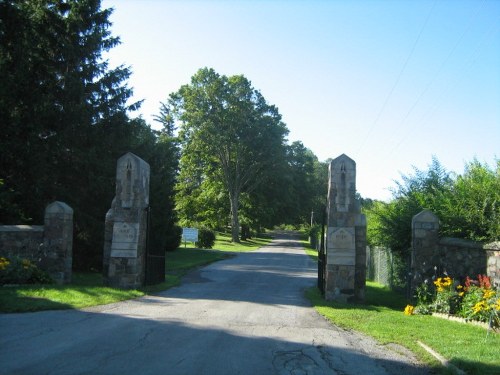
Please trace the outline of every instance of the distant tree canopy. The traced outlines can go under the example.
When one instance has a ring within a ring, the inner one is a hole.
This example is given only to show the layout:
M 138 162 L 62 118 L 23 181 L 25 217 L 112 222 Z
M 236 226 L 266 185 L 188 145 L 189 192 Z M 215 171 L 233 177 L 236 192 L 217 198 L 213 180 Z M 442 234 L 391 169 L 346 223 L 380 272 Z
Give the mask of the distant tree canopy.
M 411 244 L 411 223 L 412 217 L 424 209 L 428 209 L 434 212 L 440 220 L 440 233 L 444 236 L 450 236 L 479 241 L 494 241 L 500 239 L 500 161 L 496 160 L 496 169 L 492 168 L 475 160 L 466 164 L 464 174 L 454 176 L 443 167 L 435 157 L 427 170 L 422 171 L 415 168 L 412 176 L 402 176 L 402 181 L 397 183 L 396 187 L 393 191 L 393 200 L 388 203 L 376 201 L 366 205 L 364 210 L 368 217 L 368 240 L 373 244 L 386 246 L 401 254 L 407 254 Z
M 191 83 L 183 86 L 162 105 L 158 119 L 168 130 L 178 126 L 181 146 L 180 172 L 176 189 L 176 203 L 179 216 L 184 225 L 200 224 L 215 228 L 223 228 L 230 223 L 232 231 L 232 240 L 238 243 L 240 226 L 249 226 L 256 229 L 282 223 L 296 224 L 309 221 L 311 211 L 322 201 L 317 194 L 326 194 L 326 176 L 323 182 L 325 166 L 318 162 L 314 154 L 299 142 L 287 146 L 286 139 L 288 131 L 276 107 L 267 103 L 261 93 L 252 87 L 250 81 L 241 75 L 228 77 L 218 74 L 212 69 L 205 68 L 200 70 L 191 78 Z
M 111 70 L 101 54 L 119 44 L 119 39 L 110 35 L 110 9 L 102 9 L 100 0 L 61 0 L 11 1 L 0 2 L 0 119 L 2 135 L 0 139 L 0 224 L 30 223 L 42 223 L 45 205 L 55 199 L 67 202 L 75 211 L 75 235 L 74 258 L 77 268 L 100 267 L 101 261 L 104 215 L 110 206 L 114 191 L 116 159 L 127 151 L 135 152 L 151 164 L 152 173 L 160 172 L 152 183 L 152 198 L 155 194 L 165 209 L 162 215 L 173 221 L 174 214 L 165 197 L 171 196 L 177 163 L 177 149 L 171 133 L 165 131 L 161 134 L 155 132 L 141 119 L 130 119 L 127 113 L 140 107 L 140 102 L 127 104 L 133 93 L 126 83 L 132 71 L 122 65 Z
M 186 219 L 196 220 L 196 210 L 221 209 L 224 205 L 210 205 L 210 201 L 217 202 L 221 192 L 225 192 L 230 209 L 232 233 L 232 241 L 239 242 L 240 221 L 239 214 L 242 194 L 250 194 L 272 175 L 272 171 L 285 160 L 285 137 L 288 131 L 283 123 L 276 107 L 268 104 L 260 93 L 252 87 L 250 82 L 243 76 L 226 77 L 218 74 L 212 69 L 200 69 L 193 77 L 189 85 L 182 86 L 179 91 L 171 95 L 168 101 L 163 107 L 159 117 L 167 126 L 173 121 L 180 122 L 179 137 L 182 147 L 177 199 L 179 208 Z

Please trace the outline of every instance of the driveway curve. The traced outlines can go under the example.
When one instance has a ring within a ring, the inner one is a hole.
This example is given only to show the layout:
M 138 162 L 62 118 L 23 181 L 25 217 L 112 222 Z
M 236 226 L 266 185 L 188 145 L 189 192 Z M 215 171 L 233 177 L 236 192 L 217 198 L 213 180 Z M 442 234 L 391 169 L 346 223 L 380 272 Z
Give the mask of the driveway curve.
M 0 374 L 122 374 L 316 374 L 396 374 L 417 375 L 429 373 L 428 369 L 418 364 L 410 353 L 402 354 L 377 344 L 370 338 L 333 326 L 316 313 L 304 296 L 304 290 L 316 284 L 317 266 L 289 234 L 282 233 L 269 245 L 253 252 L 240 254 L 233 258 L 218 262 L 190 273 L 179 287 L 173 288 L 156 295 L 118 303 L 79 310 L 49 311 L 33 313 L 0 315 Z

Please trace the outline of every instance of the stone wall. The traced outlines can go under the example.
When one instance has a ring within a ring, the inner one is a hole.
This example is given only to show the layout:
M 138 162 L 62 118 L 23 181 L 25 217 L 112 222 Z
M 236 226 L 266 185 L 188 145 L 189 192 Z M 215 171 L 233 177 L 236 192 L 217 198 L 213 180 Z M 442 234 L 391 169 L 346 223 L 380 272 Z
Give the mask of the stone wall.
M 455 238 L 444 237 L 439 239 L 437 246 L 437 253 L 433 256 L 433 261 L 439 268 L 440 273 L 446 272 L 451 277 L 460 279 L 466 276 L 476 279 L 479 274 L 489 276 L 494 284 L 500 287 L 500 242 L 494 242 L 486 244 L 473 241 Z
M 9 258 L 13 257 L 17 257 L 30 260 L 43 270 L 47 271 L 56 282 L 61 284 L 70 282 L 72 273 L 73 216 L 73 211 L 69 206 L 62 202 L 55 201 L 47 206 L 45 213 L 44 226 L 12 225 L 6 225 L 0 226 L 0 256 Z
M 15 225 L 4 225 L 0 227 L 0 255 L 8 258 L 16 256 L 17 257 L 33 260 L 38 259 L 43 246 L 43 237 L 44 231 L 43 226 Z
M 500 287 L 500 241 L 487 244 L 462 239 L 445 237 L 441 238 L 438 236 L 439 220 L 431 211 L 424 210 L 412 219 L 412 246 L 411 269 L 411 289 L 415 290 L 424 280 L 446 274 L 455 279 L 461 280 L 467 276 L 475 279 L 480 274 L 489 276 L 494 284 Z
M 454 278 L 469 276 L 474 279 L 478 274 L 486 274 L 487 255 L 483 244 L 473 241 L 455 238 L 444 237 L 438 240 L 436 253 L 432 255 L 431 262 L 437 266 L 439 275 L 445 273 Z

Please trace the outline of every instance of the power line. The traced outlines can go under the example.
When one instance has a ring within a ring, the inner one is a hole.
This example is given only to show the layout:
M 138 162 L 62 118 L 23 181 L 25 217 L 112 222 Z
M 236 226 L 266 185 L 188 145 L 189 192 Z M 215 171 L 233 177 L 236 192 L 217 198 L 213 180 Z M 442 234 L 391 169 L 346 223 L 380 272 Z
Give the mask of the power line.
M 386 107 L 388 102 L 396 88 L 414 52 L 418 43 L 423 32 L 426 27 L 435 7 L 437 0 L 435 0 L 421 28 L 403 65 L 399 73 L 380 110 L 377 116 L 372 125 L 366 134 L 364 139 L 360 144 L 358 151 L 362 148 L 381 117 Z
M 483 0 L 481 6 L 482 7 L 477 8 L 476 11 L 471 18 L 468 25 L 446 57 L 441 64 L 439 68 L 428 83 L 424 89 L 410 108 L 399 125 L 400 128 L 408 118 L 422 98 L 426 94 L 429 89 L 441 72 L 446 64 L 466 35 L 471 28 L 474 20 L 484 4 L 484 0 Z M 403 140 L 407 138 L 413 128 L 409 128 L 411 129 L 405 133 L 391 150 L 388 155 L 392 155 L 395 150 L 402 144 Z
M 469 71 L 472 67 L 477 61 L 477 57 L 482 49 L 484 48 L 484 44 L 485 40 L 489 39 L 491 35 L 493 35 L 498 25 L 497 23 L 492 23 L 489 29 L 484 33 L 482 38 L 477 42 L 472 52 L 469 56 L 468 61 L 464 63 L 461 69 L 461 73 L 456 75 L 457 79 L 453 82 L 445 87 L 441 90 L 441 94 L 437 96 L 441 99 L 435 103 L 426 113 L 422 115 L 418 123 L 421 124 L 426 124 L 434 114 L 440 106 L 444 98 L 450 97 L 447 94 L 452 91 L 458 83 L 458 78 L 463 78 L 468 70 Z M 400 141 L 396 147 L 397 148 L 406 138 L 410 136 L 412 132 L 409 132 L 405 138 Z

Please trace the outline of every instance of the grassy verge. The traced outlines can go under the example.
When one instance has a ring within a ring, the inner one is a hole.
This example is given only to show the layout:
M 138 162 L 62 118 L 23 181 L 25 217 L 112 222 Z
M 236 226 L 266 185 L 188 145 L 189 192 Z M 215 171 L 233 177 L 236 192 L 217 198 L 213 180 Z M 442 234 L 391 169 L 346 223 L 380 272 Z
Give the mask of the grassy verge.
M 468 374 L 500 374 L 500 334 L 490 333 L 487 337 L 487 330 L 471 325 L 440 319 L 435 317 L 418 315 L 406 316 L 402 313 L 407 301 L 403 297 L 375 283 L 367 282 L 366 304 L 347 304 L 324 300 L 316 288 L 310 289 L 307 294 L 317 311 L 333 323 L 343 328 L 355 330 L 371 336 L 383 344 L 395 343 L 404 346 L 418 355 L 420 359 L 433 366 L 439 367 L 436 360 L 417 344 L 418 340 L 429 346 L 443 356 L 454 365 Z
M 104 286 L 101 274 L 97 273 L 74 273 L 72 283 L 68 285 L 31 285 L 0 287 L 0 312 L 23 312 L 47 310 L 79 308 L 111 303 L 126 300 L 161 291 L 179 284 L 181 278 L 189 269 L 208 264 L 229 257 L 226 253 L 190 249 L 180 249 L 166 254 L 166 271 L 165 282 L 151 286 L 147 286 L 138 290 L 123 290 Z
M 307 255 L 308 255 L 314 260 L 317 262 L 318 260 L 318 252 L 316 250 L 309 248 L 311 247 L 306 247 L 306 245 L 304 245 L 304 249 Z
M 270 243 L 272 240 L 271 236 L 265 236 L 257 237 L 242 241 L 239 243 L 235 243 L 231 242 L 231 236 L 225 233 L 217 232 L 216 235 L 216 240 L 212 250 L 224 251 L 235 252 L 244 252 L 253 251 L 257 249 Z M 194 243 L 186 243 L 186 249 L 195 249 Z M 184 249 L 184 243 L 180 246 Z

